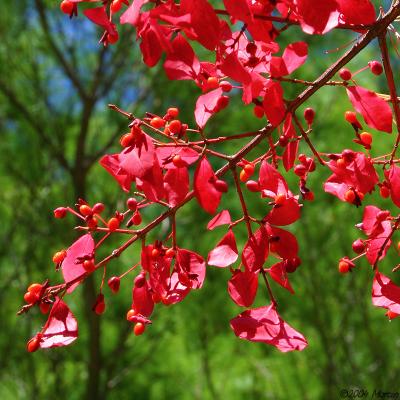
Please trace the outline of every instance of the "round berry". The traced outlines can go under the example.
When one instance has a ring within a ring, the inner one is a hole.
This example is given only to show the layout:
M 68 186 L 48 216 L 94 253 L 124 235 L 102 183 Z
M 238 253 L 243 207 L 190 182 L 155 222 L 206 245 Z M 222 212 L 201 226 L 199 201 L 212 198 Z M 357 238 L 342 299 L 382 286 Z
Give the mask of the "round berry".
M 180 133 L 181 131 L 182 126 L 181 121 L 177 120 L 173 120 L 169 123 L 168 127 L 171 134 L 176 134 L 176 135 Z
M 97 218 L 93 217 L 94 216 L 90 216 L 86 218 L 86 220 L 87 226 L 91 229 L 96 229 L 98 225 L 98 221 Z
M 63 13 L 69 15 L 73 12 L 74 8 L 74 3 L 68 0 L 63 0 L 60 5 L 60 8 Z
M 135 278 L 134 283 L 135 287 L 140 288 L 144 286 L 146 282 L 146 277 L 144 273 L 141 273 Z
M 246 164 L 243 168 L 247 175 L 251 176 L 252 174 L 253 176 L 254 170 L 255 168 L 253 164 Z
M 146 328 L 144 324 L 140 322 L 139 322 L 135 324 L 133 331 L 136 336 L 142 335 L 144 333 L 145 329 Z
M 350 264 L 344 261 L 340 261 L 338 265 L 338 269 L 341 274 L 345 274 L 349 272 L 350 268 Z
M 24 296 L 24 301 L 28 304 L 35 304 L 39 299 L 39 295 L 35 293 L 27 291 Z
M 228 190 L 228 186 L 226 182 L 222 180 L 218 179 L 217 179 L 214 184 L 215 188 L 220 192 L 222 193 L 226 193 Z
M 155 128 L 158 129 L 159 129 L 165 126 L 166 122 L 166 121 L 159 117 L 153 117 L 150 122 L 150 125 Z
M 172 108 L 168 108 L 167 113 L 171 118 L 176 118 L 179 114 L 179 109 L 176 107 L 170 107 Z
M 117 31 L 116 30 L 114 34 L 108 34 L 107 37 L 107 41 L 109 44 L 113 44 L 117 42 L 119 38 L 119 35 Z
M 133 215 L 131 219 L 133 225 L 140 225 L 142 221 L 142 218 L 140 213 L 137 209 L 136 211 Z
M 258 118 L 263 118 L 264 116 L 264 108 L 258 105 L 256 105 L 253 109 L 253 111 L 254 115 Z
M 381 63 L 375 60 L 369 62 L 368 65 L 371 71 L 374 75 L 381 75 L 383 72 L 383 67 Z
M 254 192 L 259 192 L 261 190 L 258 182 L 253 180 L 249 180 L 246 182 L 246 186 L 249 191 Z
M 315 110 L 312 108 L 309 107 L 304 110 L 304 118 L 308 124 L 308 125 L 312 125 L 315 115 Z
M 339 72 L 339 75 L 341 79 L 345 81 L 349 81 L 352 77 L 352 74 L 350 70 L 346 68 L 342 68 Z
M 105 207 L 103 203 L 96 203 L 92 208 L 93 213 L 96 214 L 100 214 L 104 211 Z
M 93 212 L 92 211 L 91 207 L 87 205 L 82 205 L 79 207 L 79 211 L 83 216 L 87 216 L 92 215 Z
M 342 158 L 340 158 L 336 161 L 337 167 L 341 168 L 345 168 L 346 166 L 346 161 Z
M 131 309 L 127 312 L 126 319 L 131 322 L 132 322 L 131 319 L 137 315 L 137 313 L 135 309 L 133 308 Z
M 230 92 L 232 89 L 232 84 L 230 82 L 226 81 L 222 81 L 219 83 L 219 87 L 225 92 Z
M 135 198 L 129 198 L 127 201 L 127 207 L 132 211 L 136 211 L 138 202 L 137 201 Z
M 120 220 L 118 218 L 114 217 L 113 217 L 111 218 L 110 218 L 107 224 L 108 228 L 111 232 L 114 231 L 119 228 L 120 224 Z
M 170 248 L 166 250 L 165 255 L 166 257 L 171 258 L 175 256 L 175 250 L 172 248 Z
M 85 260 L 83 263 L 83 267 L 87 273 L 90 273 L 94 271 L 95 269 L 95 264 L 93 260 Z
M 54 217 L 60 219 L 61 219 L 65 217 L 67 213 L 67 208 L 63 207 L 58 207 L 53 211 L 54 213 Z
M 64 250 L 60 251 L 59 251 L 54 254 L 52 259 L 55 264 L 59 264 L 60 263 L 66 258 L 67 254 L 68 253 Z
M 382 198 L 388 198 L 390 195 L 390 189 L 385 185 L 384 185 L 380 187 L 380 194 Z
M 356 198 L 356 194 L 355 194 L 354 190 L 350 189 L 349 190 L 348 189 L 344 195 L 344 197 L 345 201 L 349 203 L 353 203 L 354 202 Z
M 219 82 L 217 77 L 209 77 L 207 80 L 206 86 L 207 90 L 210 90 L 215 89 L 219 87 Z
M 313 201 L 315 197 L 313 192 L 312 191 L 308 191 L 303 194 L 304 199 L 308 201 Z
M 32 293 L 35 294 L 39 295 L 43 287 L 44 286 L 38 283 L 33 283 L 28 287 L 27 291 Z
M 135 138 L 130 132 L 125 134 L 120 138 L 120 145 L 125 148 L 128 147 L 132 146 L 135 142 Z
M 244 169 L 240 172 L 240 173 L 239 177 L 241 182 L 247 182 L 250 177 L 246 172 Z
M 114 276 L 110 278 L 107 283 L 110 289 L 114 294 L 118 293 L 118 292 L 120 288 L 120 279 L 118 276 Z
M 356 239 L 352 244 L 352 247 L 353 251 L 357 254 L 361 254 L 365 250 L 365 246 L 364 242 L 360 239 Z
M 373 139 L 372 135 L 368 132 L 362 132 L 360 135 L 360 139 L 364 144 L 370 146 L 373 140 Z
M 160 256 L 160 252 L 157 248 L 153 248 L 151 253 L 151 257 L 154 259 L 156 259 Z
M 218 100 L 215 109 L 217 112 L 222 110 L 228 106 L 230 99 L 228 96 L 221 96 Z
M 187 167 L 187 164 L 185 160 L 183 160 L 179 154 L 178 154 L 173 157 L 172 161 L 175 167 L 180 168 Z
M 286 195 L 281 193 L 279 194 L 277 194 L 274 200 L 275 205 L 283 205 L 285 203 L 286 199 Z
M 307 168 L 303 164 L 299 164 L 294 167 L 294 172 L 297 176 L 302 177 L 307 173 Z
M 257 52 L 257 45 L 253 42 L 249 42 L 246 46 L 246 51 L 248 54 L 253 55 Z
M 350 123 L 353 124 L 358 124 L 358 122 L 357 117 L 355 112 L 350 111 L 346 111 L 345 114 L 345 120 Z
M 289 140 L 286 136 L 282 135 L 280 136 L 278 141 L 280 146 L 282 147 L 286 147 L 288 144 Z
M 110 8 L 113 14 L 119 12 L 122 6 L 122 4 L 121 0 L 113 0 L 111 4 Z
M 97 302 L 94 308 L 94 312 L 98 315 L 100 315 L 104 313 L 106 308 L 106 304 L 105 304 L 104 300 L 100 300 L 102 301 Z

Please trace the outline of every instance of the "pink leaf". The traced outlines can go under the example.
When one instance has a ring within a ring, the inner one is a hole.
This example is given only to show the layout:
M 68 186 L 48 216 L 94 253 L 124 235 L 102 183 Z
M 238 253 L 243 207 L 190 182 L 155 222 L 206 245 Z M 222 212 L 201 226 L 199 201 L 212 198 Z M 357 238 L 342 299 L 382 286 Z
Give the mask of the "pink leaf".
M 276 77 L 284 76 L 290 74 L 298 68 L 305 63 L 308 53 L 308 45 L 304 42 L 296 42 L 289 45 L 285 50 L 282 57 L 274 57 L 271 59 L 270 68 L 271 76 Z
M 207 93 L 200 96 L 197 100 L 195 110 L 195 116 L 196 122 L 201 129 L 205 126 L 207 122 L 212 115 L 217 112 L 217 105 L 218 101 L 222 96 L 223 92 L 221 88 L 216 89 L 211 91 Z
M 368 126 L 378 130 L 390 133 L 392 132 L 392 110 L 385 100 L 380 97 L 374 92 L 364 88 L 356 86 L 346 87 L 346 91 L 353 106 L 363 117 Z
M 177 167 L 173 164 L 172 160 L 175 155 L 180 155 L 181 159 L 188 165 L 190 165 L 197 161 L 199 157 L 199 153 L 191 148 L 179 146 L 175 147 L 169 146 L 163 146 L 156 149 L 156 154 L 160 164 L 162 168 L 167 169 L 176 169 Z
M 233 231 L 229 228 L 228 232 L 221 240 L 217 245 L 209 254 L 207 263 L 210 265 L 220 267 L 226 267 L 232 264 L 237 260 L 238 256 L 238 252 L 236 244 L 235 237 Z
M 391 244 L 391 240 L 387 240 L 392 230 L 390 221 L 382 221 L 383 232 L 380 233 L 375 237 L 370 238 L 369 243 L 368 241 L 366 256 L 369 263 L 373 265 L 378 261 L 383 259 L 386 255 L 387 251 Z M 385 244 L 386 245 L 381 253 L 381 247 Z
M 51 310 L 44 330 L 41 335 L 40 348 L 48 348 L 65 346 L 70 344 L 76 340 L 78 336 L 78 327 L 76 319 L 64 301 L 57 297 Z
M 309 344 L 302 334 L 298 332 L 283 320 L 281 318 L 277 312 L 275 307 L 272 303 L 271 305 L 253 309 L 247 310 L 240 314 L 230 322 L 232 328 L 236 336 L 242 339 L 257 342 L 262 342 L 274 346 L 282 352 L 297 350 L 301 351 Z
M 178 264 L 178 268 L 188 273 L 192 282 L 192 289 L 200 289 L 202 286 L 205 278 L 206 272 L 206 264 L 203 258 L 198 254 L 192 251 L 184 249 L 178 249 L 177 252 L 176 263 Z
M 90 259 L 94 258 L 94 252 L 95 244 L 91 234 L 85 234 L 72 244 L 67 250 L 67 254 L 61 265 L 63 275 L 65 283 L 69 283 L 82 276 L 82 280 L 84 278 L 86 271 L 83 267 L 83 263 L 85 258 Z M 76 282 L 68 288 L 67 293 L 71 293 L 81 281 Z
M 219 226 L 229 224 L 231 224 L 232 221 L 228 210 L 223 210 L 210 220 L 207 226 L 207 230 L 212 230 Z
M 143 5 L 149 1 L 150 0 L 133 0 L 132 4 L 126 10 L 121 16 L 120 19 L 120 23 L 123 24 L 130 24 L 135 26 L 139 20 L 140 10 Z
M 285 180 L 281 174 L 277 171 L 275 167 L 265 161 L 263 161 L 260 168 L 259 177 L 259 181 L 261 189 L 266 192 L 264 194 L 269 197 L 274 197 L 278 194 L 287 194 L 288 190 L 288 186 Z
M 244 307 L 250 307 L 253 303 L 257 292 L 258 286 L 258 273 L 247 271 L 243 272 L 239 270 L 235 270 L 232 277 L 228 283 L 228 291 L 233 301 L 238 305 Z
M 387 277 L 381 273 L 377 272 L 374 279 L 373 283 L 372 292 L 372 302 L 374 306 L 385 308 L 394 313 L 400 314 L 400 287 L 396 285 Z
M 197 199 L 202 208 L 207 212 L 211 214 L 214 214 L 219 205 L 222 194 L 215 187 L 214 183 L 217 178 L 212 169 L 211 165 L 205 156 L 199 162 L 195 172 L 194 179 L 194 192 Z

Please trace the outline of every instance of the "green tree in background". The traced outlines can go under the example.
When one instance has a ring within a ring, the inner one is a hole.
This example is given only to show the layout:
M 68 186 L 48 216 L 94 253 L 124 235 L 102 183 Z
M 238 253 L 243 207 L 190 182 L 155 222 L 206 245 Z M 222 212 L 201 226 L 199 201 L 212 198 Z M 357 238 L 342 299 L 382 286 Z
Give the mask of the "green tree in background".
M 131 303 L 131 287 L 124 281 L 119 295 L 110 299 L 107 311 L 101 319 L 90 310 L 96 296 L 96 278 L 89 278 L 70 299 L 80 323 L 80 338 L 73 346 L 29 355 L 25 352 L 25 341 L 38 327 L 40 318 L 37 314 L 21 319 L 14 314 L 22 302 L 22 293 L 30 281 L 41 281 L 45 275 L 56 281 L 58 276 L 52 271 L 51 254 L 76 239 L 72 218 L 54 224 L 51 211 L 59 205 L 72 204 L 80 197 L 92 202 L 102 199 L 110 210 L 124 203 L 116 184 L 97 164 L 99 157 L 118 148 L 118 139 L 127 128 L 127 121 L 106 108 L 108 103 L 115 103 L 139 115 L 149 110 L 162 113 L 170 104 L 179 106 L 185 120 L 191 121 L 196 89 L 189 83 L 167 83 L 162 69 L 144 70 L 132 30 L 128 29 L 116 46 L 105 47 L 96 44 L 101 34 L 92 24 L 67 19 L 58 12 L 58 2 L 42 0 L 4 1 L 0 15 L 0 89 L 1 169 L 0 216 L 2 222 L 0 256 L 0 292 L 2 331 L 0 338 L 0 399 L 6 399 L 212 399 L 335 399 L 341 388 L 397 389 L 398 320 L 388 323 L 382 319 L 381 311 L 370 306 L 370 269 L 365 261 L 355 274 L 343 278 L 337 274 L 337 259 L 351 251 L 350 244 L 359 235 L 344 220 L 362 221 L 362 210 L 347 207 L 322 191 L 320 184 L 328 175 L 326 170 L 318 170 L 309 182 L 320 200 L 304 208 L 302 222 L 293 227 L 301 247 L 302 265 L 292 280 L 296 295 L 289 297 L 277 290 L 280 306 L 293 324 L 302 328 L 311 345 L 302 353 L 282 354 L 264 345 L 236 340 L 228 327 L 229 319 L 238 313 L 238 308 L 227 300 L 226 287 L 229 271 L 207 270 L 208 278 L 202 290 L 189 296 L 185 303 L 156 313 L 157 323 L 143 336 L 134 338 L 124 316 Z M 339 139 L 350 141 L 351 129 L 344 131 L 342 122 L 343 104 L 349 104 L 343 91 L 324 88 L 313 100 L 313 107 L 327 112 L 317 115 L 312 139 L 320 151 L 341 151 Z M 221 236 L 220 232 L 204 235 L 208 218 L 195 203 L 181 211 L 179 242 L 205 256 Z M 263 124 L 253 119 L 251 108 L 242 110 L 239 99 L 232 98 L 231 112 L 218 114 L 208 126 L 222 135 L 260 128 Z M 348 33 L 332 32 L 324 38 L 323 47 L 315 47 L 308 63 L 301 68 L 302 78 L 312 80 L 336 59 L 340 50 L 325 54 L 325 50 L 335 49 L 349 38 Z M 138 261 L 140 251 L 135 248 L 115 262 L 115 270 L 122 272 L 128 264 Z M 357 60 L 361 66 L 380 56 L 376 48 L 368 47 Z M 376 148 L 381 154 L 390 150 L 391 140 L 383 140 Z M 385 263 L 396 265 L 399 256 L 392 249 Z M 262 204 L 246 199 L 255 215 Z M 318 43 L 316 38 L 306 37 L 298 28 L 298 39 Z M 371 77 L 367 75 L 358 78 L 367 88 Z M 229 193 L 227 201 L 236 205 L 234 193 Z M 382 92 L 388 92 L 383 78 L 380 82 Z M 390 209 L 390 203 L 380 199 L 382 207 Z M 156 239 L 162 233 L 154 232 L 149 239 Z M 246 240 L 244 234 L 238 241 L 241 246 Z

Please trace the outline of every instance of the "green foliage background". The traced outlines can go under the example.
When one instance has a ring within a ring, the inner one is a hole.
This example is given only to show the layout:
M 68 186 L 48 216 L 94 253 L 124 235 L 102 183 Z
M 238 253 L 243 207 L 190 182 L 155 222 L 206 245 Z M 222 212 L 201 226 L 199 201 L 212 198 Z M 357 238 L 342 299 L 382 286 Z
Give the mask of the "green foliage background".
M 35 311 L 21 317 L 14 315 L 23 302 L 22 296 L 29 283 L 50 278 L 53 283 L 60 280 L 50 260 L 56 250 L 69 246 L 77 235 L 73 229 L 75 221 L 70 217 L 62 221 L 53 221 L 52 210 L 59 205 L 73 204 L 82 195 L 91 203 L 104 201 L 109 212 L 123 206 L 127 196 L 120 191 L 114 181 L 96 162 L 102 152 L 119 151 L 118 138 L 126 129 L 126 121 L 106 107 L 107 103 L 115 103 L 141 116 L 146 110 L 162 114 L 170 104 L 180 106 L 183 120 L 193 122 L 192 110 L 199 90 L 190 82 L 167 82 L 161 68 L 144 69 L 132 29 L 123 27 L 121 43 L 105 51 L 96 43 L 101 33 L 81 18 L 70 21 L 58 11 L 58 2 L 41 0 L 5 0 L 0 15 L 0 185 L 0 239 L 0 321 L 0 395 L 1 399 L 200 399 L 336 399 L 341 388 L 395 391 L 398 387 L 399 320 L 388 322 L 383 311 L 371 306 L 372 271 L 364 260 L 359 263 L 354 273 L 344 276 L 337 274 L 337 262 L 340 257 L 351 254 L 351 242 L 359 236 L 353 225 L 361 221 L 362 212 L 322 192 L 322 183 L 330 174 L 326 169 L 318 168 L 309 181 L 317 199 L 303 208 L 302 219 L 291 228 L 300 241 L 302 266 L 291 276 L 295 297 L 274 284 L 281 315 L 309 339 L 309 347 L 301 353 L 281 354 L 270 346 L 238 340 L 229 329 L 229 320 L 241 311 L 230 300 L 226 290 L 229 271 L 210 267 L 204 289 L 192 293 L 183 303 L 169 308 L 157 307 L 151 328 L 142 337 L 134 337 L 124 316 L 131 303 L 132 276 L 123 280 L 121 291 L 116 297 L 106 291 L 107 311 L 101 319 L 91 314 L 90 309 L 101 276 L 74 291 L 67 301 L 79 320 L 80 337 L 72 347 L 26 354 L 26 340 L 40 329 L 46 318 Z M 307 105 L 318 110 L 312 137 L 317 150 L 324 152 L 340 151 L 345 147 L 354 148 L 352 128 L 345 124 L 342 114 L 350 106 L 343 88 L 323 88 Z M 350 32 L 333 32 L 323 38 L 306 36 L 296 27 L 285 37 L 288 42 L 306 40 L 311 48 L 309 60 L 295 76 L 313 80 L 341 55 L 345 49 L 325 53 L 357 37 Z M 178 239 L 180 246 L 192 249 L 205 256 L 223 234 L 221 229 L 211 233 L 204 231 L 209 218 L 194 202 L 178 213 Z M 226 135 L 260 128 L 264 122 L 253 119 L 251 107 L 243 108 L 237 94 L 228 109 L 216 116 L 207 127 L 209 136 Z M 138 248 L 132 248 L 110 266 L 111 274 L 121 273 L 138 260 Z M 388 91 L 383 77 L 375 78 L 367 70 L 356 77 L 359 84 L 384 93 Z M 374 133 L 373 156 L 390 152 L 395 136 Z M 380 59 L 375 42 L 349 66 L 353 71 L 362 68 L 370 59 Z M 254 196 L 247 196 L 252 214 L 265 215 L 265 204 Z M 381 269 L 388 274 L 398 262 L 398 255 L 392 248 Z M 234 215 L 241 214 L 235 194 L 232 189 L 224 199 Z M 304 88 L 287 84 L 286 98 L 293 98 Z M 390 204 L 373 193 L 366 201 L 390 208 Z M 256 305 L 266 304 L 266 294 L 261 285 Z M 160 238 L 168 226 L 163 226 L 148 239 Z M 238 148 L 230 143 L 221 150 L 232 154 Z M 149 210 L 143 217 L 148 222 L 157 212 Z M 245 231 L 238 229 L 237 235 L 243 245 Z M 253 155 L 261 154 L 267 148 L 265 142 Z M 393 53 L 394 66 L 398 72 L 399 62 Z M 290 178 L 292 190 L 296 190 L 296 179 Z M 116 240 L 107 250 L 119 245 Z

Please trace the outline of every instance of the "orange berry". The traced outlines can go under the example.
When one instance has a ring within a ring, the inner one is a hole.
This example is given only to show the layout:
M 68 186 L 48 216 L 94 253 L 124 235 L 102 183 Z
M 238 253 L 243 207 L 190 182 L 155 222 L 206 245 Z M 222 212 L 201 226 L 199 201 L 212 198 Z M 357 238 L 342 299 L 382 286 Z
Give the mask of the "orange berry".
M 253 164 L 246 164 L 244 167 L 244 172 L 245 170 L 246 174 L 250 176 L 253 175 L 254 171 L 255 168 Z
M 400 314 L 396 313 L 392 311 L 388 310 L 386 314 L 386 315 L 389 319 L 390 320 L 391 320 L 399 316 Z
M 131 318 L 137 315 L 137 313 L 135 309 L 133 308 L 131 309 L 127 312 L 126 319 L 131 322 Z
M 107 42 L 111 44 L 113 44 L 117 42 L 119 38 L 119 36 L 118 31 L 117 33 L 116 31 L 114 35 L 108 34 L 107 37 Z
M 79 208 L 79 212 L 84 216 L 88 216 L 92 214 L 92 208 L 87 205 L 81 205 Z
M 85 270 L 85 271 L 89 273 L 94 271 L 95 269 L 95 264 L 93 260 L 85 260 L 83 263 L 83 267 Z
M 34 352 L 38 350 L 40 346 L 40 339 L 36 336 L 35 336 L 28 341 L 27 346 L 27 351 L 30 352 Z
M 113 217 L 111 218 L 110 218 L 107 224 L 108 228 L 111 232 L 114 231 L 119 228 L 120 224 L 119 218 Z
M 34 304 L 38 301 L 39 297 L 39 295 L 35 293 L 29 291 L 25 293 L 24 297 L 24 301 L 28 304 Z
M 178 154 L 173 157 L 172 161 L 175 167 L 180 168 L 186 167 L 187 165 L 186 161 L 183 160 L 179 154 Z
M 243 169 L 240 173 L 239 177 L 241 182 L 247 182 L 247 180 L 251 177 L 246 173 L 247 172 Z
M 207 83 L 206 86 L 207 90 L 210 90 L 215 89 L 219 87 L 219 82 L 217 77 L 210 77 L 207 79 Z
M 181 122 L 178 120 L 173 120 L 169 123 L 168 127 L 171 134 L 179 134 L 181 130 L 182 126 Z
M 346 162 L 343 158 L 339 158 L 336 162 L 337 163 L 337 167 L 341 168 L 345 168 L 346 166 Z
M 165 126 L 166 122 L 166 121 L 159 117 L 153 117 L 150 122 L 150 125 L 155 128 L 158 129 Z
M 166 250 L 165 255 L 166 257 L 171 258 L 175 256 L 175 250 L 172 248 L 170 248 Z
M 59 264 L 60 263 L 64 260 L 67 255 L 67 252 L 65 250 L 61 250 L 63 251 L 56 252 L 53 257 L 52 259 L 55 264 Z
M 34 283 L 29 286 L 27 291 L 35 294 L 39 295 L 43 287 L 44 286 L 38 283 Z
M 68 0 L 63 0 L 60 5 L 60 8 L 63 13 L 69 15 L 73 12 L 74 8 L 74 3 Z
M 348 273 L 350 269 L 350 265 L 346 262 L 344 261 L 340 261 L 338 267 L 338 269 L 341 274 L 345 274 Z
M 151 257 L 154 259 L 156 259 L 160 256 L 160 252 L 157 248 L 153 248 L 151 253 Z
M 353 203 L 356 197 L 354 190 L 350 189 L 345 193 L 344 197 L 345 201 L 349 203 Z
M 112 13 L 116 13 L 120 10 L 122 6 L 122 2 L 119 0 L 113 0 L 111 4 L 110 8 L 112 12 Z
M 360 135 L 360 139 L 363 143 L 367 145 L 371 145 L 373 138 L 371 134 L 367 132 L 362 132 Z
M 179 114 L 179 109 L 175 107 L 170 107 L 172 108 L 168 108 L 167 113 L 171 118 L 176 118 Z
M 135 140 L 133 135 L 130 133 L 126 133 L 121 137 L 120 142 L 121 146 L 125 148 L 133 145 Z
M 135 324 L 133 331 L 136 336 L 142 335 L 144 332 L 146 328 L 144 324 L 140 322 L 139 322 Z

